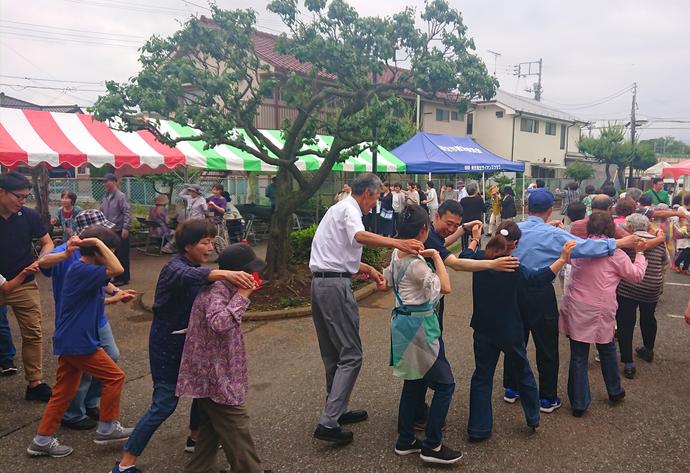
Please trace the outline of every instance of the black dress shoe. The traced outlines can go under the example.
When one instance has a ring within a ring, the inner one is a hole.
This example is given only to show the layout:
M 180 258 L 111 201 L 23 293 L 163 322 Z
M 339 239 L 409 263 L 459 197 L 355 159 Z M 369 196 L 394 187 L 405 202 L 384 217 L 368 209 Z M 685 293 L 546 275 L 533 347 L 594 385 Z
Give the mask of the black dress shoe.
M 98 421 L 100 416 L 100 411 L 98 407 L 94 407 L 92 408 L 86 407 L 85 412 L 87 416 L 95 421 Z
M 351 443 L 354 437 L 352 431 L 345 430 L 340 427 L 332 428 L 328 428 L 320 424 L 319 423 L 314 433 L 314 438 L 324 441 L 332 443 L 336 445 L 345 445 Z
M 575 417 L 579 418 L 582 417 L 585 411 L 583 410 L 577 409 L 573 409 L 572 411 L 572 415 Z
M 353 410 L 345 413 L 340 416 L 337 422 L 342 425 L 356 423 L 361 422 L 368 419 L 368 414 L 366 410 Z
M 630 368 L 624 368 L 623 373 L 624 377 L 628 379 L 635 379 L 636 369 L 634 366 Z
M 654 353 L 653 350 L 647 349 L 646 347 L 642 346 L 643 347 L 639 347 L 635 350 L 638 357 L 650 363 L 653 362 L 654 357 Z
M 63 427 L 74 430 L 90 430 L 95 428 L 98 424 L 96 421 L 88 417 L 84 417 L 84 418 L 78 421 L 74 422 L 67 422 L 63 420 L 60 423 Z
M 52 390 L 48 384 L 44 383 L 40 383 L 33 388 L 27 387 L 25 397 L 26 400 L 31 401 L 35 401 L 48 402 L 52 394 Z

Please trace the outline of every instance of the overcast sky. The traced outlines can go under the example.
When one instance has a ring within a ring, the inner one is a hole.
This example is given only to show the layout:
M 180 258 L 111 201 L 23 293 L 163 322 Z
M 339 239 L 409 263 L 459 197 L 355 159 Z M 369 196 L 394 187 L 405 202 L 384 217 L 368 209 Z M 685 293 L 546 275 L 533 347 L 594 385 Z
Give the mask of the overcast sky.
M 682 0 L 582 0 L 576 1 L 496 0 L 454 1 L 450 3 L 462 11 L 469 33 L 475 40 L 478 54 L 483 57 L 490 72 L 496 71 L 501 87 L 508 92 L 530 95 L 525 90 L 537 77 L 516 79 L 513 75 L 513 65 L 543 58 L 543 102 L 587 120 L 627 120 L 630 115 L 632 82 L 638 83 L 638 118 L 650 120 L 640 131 L 640 139 L 672 135 L 690 143 L 690 30 L 687 26 L 690 15 L 690 2 Z M 123 81 L 138 71 L 136 48 L 151 34 L 170 34 L 189 14 L 205 13 L 206 0 L 194 0 L 194 4 L 180 0 L 0 0 L 0 90 L 9 95 L 42 104 L 67 104 L 92 105 L 106 79 Z M 394 1 L 390 0 L 349 0 L 361 15 L 390 15 L 400 10 L 405 2 L 421 9 L 424 0 Z M 271 31 L 282 29 L 280 21 L 265 11 L 266 0 L 217 0 L 218 5 L 227 8 L 254 7 L 259 13 L 259 28 Z M 489 50 L 500 53 L 496 60 Z

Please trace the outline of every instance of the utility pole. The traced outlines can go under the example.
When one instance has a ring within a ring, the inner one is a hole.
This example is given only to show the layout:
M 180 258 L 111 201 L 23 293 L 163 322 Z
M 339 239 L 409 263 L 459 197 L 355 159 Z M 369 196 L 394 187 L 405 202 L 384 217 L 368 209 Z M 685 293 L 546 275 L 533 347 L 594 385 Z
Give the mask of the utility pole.
M 540 101 L 542 92 L 542 71 L 543 61 L 541 57 L 538 61 L 532 61 L 520 63 L 514 66 L 514 75 L 518 77 L 537 76 L 538 78 L 536 83 L 534 83 L 532 89 L 526 89 L 527 92 L 533 92 L 535 101 Z M 534 65 L 535 71 L 531 70 Z
M 636 111 L 637 105 L 636 101 L 637 85 L 635 81 L 632 88 L 632 101 L 630 123 L 630 127 L 631 145 L 633 156 L 636 152 L 635 144 L 636 122 Z M 628 187 L 632 187 L 633 175 L 633 164 L 631 160 L 629 167 L 628 183 Z
M 377 139 L 378 137 L 377 124 L 375 120 L 372 125 L 373 125 L 372 135 L 375 146 L 372 151 L 372 173 L 377 174 L 377 156 L 378 146 Z M 373 233 L 377 233 L 377 224 L 378 216 L 376 212 L 376 206 L 370 214 L 371 219 L 370 222 L 371 229 Z M 375 68 L 372 73 L 372 80 L 375 88 L 377 80 L 377 73 Z
M 494 56 L 494 67 L 493 76 L 496 77 L 497 73 L 497 59 L 500 55 L 501 57 L 501 53 L 495 51 L 489 50 L 487 51 Z

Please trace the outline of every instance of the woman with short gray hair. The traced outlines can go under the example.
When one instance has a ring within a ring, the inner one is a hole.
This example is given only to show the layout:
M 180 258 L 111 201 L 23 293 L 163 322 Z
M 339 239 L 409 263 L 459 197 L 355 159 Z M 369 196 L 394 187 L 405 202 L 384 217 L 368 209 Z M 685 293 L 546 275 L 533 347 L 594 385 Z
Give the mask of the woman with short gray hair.
M 484 222 L 483 216 L 486 209 L 485 203 L 483 197 L 478 192 L 478 183 L 475 181 L 471 181 L 467 184 L 466 188 L 469 195 L 461 199 L 460 203 L 463 209 L 463 222 L 469 222 L 477 220 Z M 467 232 L 462 235 L 462 248 L 464 249 L 469 246 L 470 232 Z
M 624 365 L 624 376 L 629 379 L 634 379 L 636 371 L 632 356 L 632 345 L 638 307 L 640 312 L 640 326 L 643 342 L 643 346 L 636 348 L 637 356 L 648 362 L 653 361 L 655 340 L 657 331 L 657 322 L 655 316 L 655 309 L 662 291 L 663 283 L 663 268 L 667 257 L 667 253 L 664 245 L 660 244 L 643 252 L 648 263 L 643 280 L 639 283 L 633 283 L 623 280 L 619 285 L 617 291 L 618 308 L 616 313 L 617 331 L 621 361 Z M 626 227 L 629 232 L 646 239 L 652 239 L 657 237 L 650 233 L 650 221 L 645 215 L 635 213 L 626 217 Z M 634 262 L 635 253 L 627 253 Z

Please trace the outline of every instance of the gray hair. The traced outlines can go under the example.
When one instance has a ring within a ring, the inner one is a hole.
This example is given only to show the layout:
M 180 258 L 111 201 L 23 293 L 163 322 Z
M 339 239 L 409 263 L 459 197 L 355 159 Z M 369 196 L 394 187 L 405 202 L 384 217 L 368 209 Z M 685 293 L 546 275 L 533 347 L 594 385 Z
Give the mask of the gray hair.
M 650 223 L 649 219 L 645 215 L 634 213 L 626 217 L 626 224 L 628 228 L 634 232 L 637 231 L 645 231 L 649 229 Z
M 376 194 L 377 196 L 381 190 L 383 185 L 381 179 L 376 175 L 372 173 L 366 173 L 360 175 L 352 182 L 351 187 L 353 195 L 363 195 L 367 189 L 369 190 L 372 195 Z
M 478 183 L 475 181 L 470 181 L 466 186 L 466 190 L 469 195 L 473 195 L 477 193 L 478 191 Z
M 638 202 L 642 194 L 642 190 L 638 188 L 634 187 L 629 187 L 631 188 L 626 189 L 626 197 L 630 197 L 631 198 L 636 202 Z

